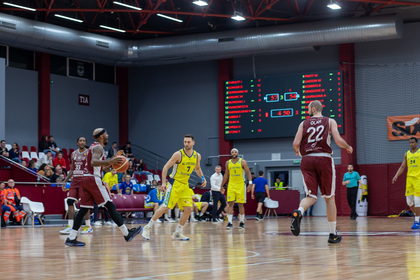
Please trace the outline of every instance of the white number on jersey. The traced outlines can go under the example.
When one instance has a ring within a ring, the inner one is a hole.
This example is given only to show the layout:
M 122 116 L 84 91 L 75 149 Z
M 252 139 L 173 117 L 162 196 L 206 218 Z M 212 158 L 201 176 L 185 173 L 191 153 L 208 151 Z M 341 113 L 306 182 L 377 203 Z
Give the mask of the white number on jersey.
M 322 125 L 318 125 L 316 129 L 314 127 L 310 127 L 307 129 L 307 133 L 311 133 L 310 134 L 308 138 L 308 143 L 311 143 L 317 141 L 317 142 L 322 140 L 323 138 L 321 136 L 324 130 L 324 126 Z M 318 133 L 314 140 L 312 138 L 317 131 Z

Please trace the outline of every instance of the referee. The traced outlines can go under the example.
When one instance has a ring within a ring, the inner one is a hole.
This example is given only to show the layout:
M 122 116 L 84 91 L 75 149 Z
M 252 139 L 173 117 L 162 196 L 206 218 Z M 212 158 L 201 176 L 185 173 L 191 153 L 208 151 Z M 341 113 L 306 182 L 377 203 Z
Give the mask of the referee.
M 218 223 L 224 221 L 219 219 L 219 214 L 223 211 L 227 212 L 227 209 L 225 209 L 227 205 L 226 200 L 224 196 L 224 190 L 222 186 L 221 185 L 223 180 L 223 176 L 221 173 L 222 169 L 222 165 L 218 164 L 215 168 L 215 173 L 210 177 L 211 187 L 211 191 L 213 199 L 212 214 L 212 222 L 214 223 Z M 221 206 L 218 212 L 218 205 L 219 201 L 221 202 Z
M 258 203 L 256 218 L 257 221 L 263 220 L 262 210 L 262 206 L 267 192 L 267 197 L 270 199 L 268 184 L 267 180 L 263 177 L 264 173 L 264 172 L 260 170 L 259 173 L 259 177 L 253 180 L 253 184 L 252 188 L 251 197 L 254 200 L 256 196 L 256 199 Z M 255 191 L 255 197 L 254 194 L 254 189 Z

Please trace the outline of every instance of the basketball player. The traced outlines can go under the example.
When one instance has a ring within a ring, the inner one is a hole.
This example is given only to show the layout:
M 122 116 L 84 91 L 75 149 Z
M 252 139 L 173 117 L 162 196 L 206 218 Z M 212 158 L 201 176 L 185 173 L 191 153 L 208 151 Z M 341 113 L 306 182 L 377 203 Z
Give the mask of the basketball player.
M 83 217 L 89 210 L 94 208 L 94 202 L 96 202 L 99 207 L 106 207 L 111 217 L 118 226 L 123 234 L 127 242 L 131 241 L 141 231 L 141 227 L 129 229 L 124 225 L 121 215 L 117 211 L 115 206 L 110 197 L 109 191 L 103 184 L 101 179 L 103 167 L 107 167 L 113 164 L 122 164 L 125 160 L 116 156 L 110 159 L 106 159 L 103 147 L 108 143 L 108 135 L 105 129 L 101 128 L 94 129 L 93 135 L 95 141 L 89 148 L 86 153 L 86 162 L 85 166 L 86 170 L 82 180 L 82 186 L 83 190 L 81 200 L 81 207 L 78 214 L 74 220 L 74 224 L 69 236 L 64 245 L 73 246 L 83 246 L 86 244 L 77 240 L 77 232 L 81 225 Z
M 193 135 L 189 134 L 184 136 L 184 149 L 175 152 L 163 168 L 162 173 L 162 185 L 166 191 L 165 199 L 162 205 L 155 213 L 152 218 L 142 231 L 142 235 L 146 240 L 150 240 L 150 231 L 154 223 L 167 211 L 174 208 L 177 203 L 179 204 L 180 208 L 183 207 L 184 211 L 180 219 L 178 226 L 172 236 L 172 239 L 186 241 L 190 239 L 182 234 L 182 230 L 187 222 L 192 210 L 193 203 L 188 182 L 191 174 L 195 170 L 198 176 L 202 178 L 202 185 L 203 189 L 207 185 L 200 166 L 201 155 L 192 149 L 195 143 Z M 167 186 L 166 178 L 168 169 L 173 166 L 173 169 L 169 179 L 169 183 Z
M 419 229 L 420 227 L 419 218 L 420 220 L 420 169 L 419 165 L 420 159 L 420 152 L 417 146 L 418 142 L 418 139 L 412 136 L 409 141 L 410 149 L 404 155 L 403 161 L 397 172 L 392 180 L 392 184 L 394 184 L 405 169 L 408 166 L 406 181 L 406 199 L 407 203 L 412 211 L 415 215 L 415 220 L 413 225 L 410 229 Z
M 79 200 L 81 198 L 82 188 L 82 181 L 86 160 L 86 139 L 83 137 L 79 137 L 77 140 L 78 149 L 73 152 L 71 156 L 71 168 L 62 186 L 63 191 L 67 191 L 65 187 L 66 183 L 72 178 L 67 201 L 68 209 L 68 224 L 66 228 L 59 233 L 62 234 L 70 234 L 74 221 L 74 217 L 75 213 L 74 206 Z M 91 226 L 90 216 L 88 211 L 85 216 L 85 220 L 86 226 L 82 229 L 81 234 L 86 234 L 93 233 L 93 230 Z
M 354 151 L 339 134 L 336 121 L 330 118 L 322 116 L 322 112 L 323 106 L 321 102 L 316 100 L 311 102 L 308 107 L 310 118 L 303 121 L 300 124 L 293 143 L 293 147 L 296 154 L 302 156 L 301 167 L 306 196 L 300 203 L 299 208 L 292 213 L 291 230 L 294 235 L 298 236 L 300 232 L 300 225 L 303 213 L 312 205 L 316 202 L 318 187 L 319 186 L 320 191 L 325 200 L 327 209 L 327 217 L 329 224 L 330 233 L 328 243 L 341 243 L 342 237 L 337 235 L 336 226 L 335 184 L 335 169 L 334 162 L 331 156 L 332 152 L 330 145 L 332 135 L 337 145 L 346 150 L 350 154 Z
M 253 185 L 251 178 L 251 174 L 246 161 L 238 157 L 238 151 L 235 147 L 231 151 L 232 158 L 225 163 L 226 169 L 221 186 L 223 187 L 227 180 L 229 180 L 227 191 L 227 201 L 229 206 L 228 213 L 228 224 L 226 229 L 232 229 L 233 209 L 235 202 L 238 203 L 239 211 L 239 217 L 240 221 L 239 228 L 244 230 L 245 226 L 244 222 L 245 218 L 245 212 L 244 203 L 246 203 L 246 189 L 244 177 L 244 169 L 247 174 L 249 180 L 248 191 L 249 192 Z

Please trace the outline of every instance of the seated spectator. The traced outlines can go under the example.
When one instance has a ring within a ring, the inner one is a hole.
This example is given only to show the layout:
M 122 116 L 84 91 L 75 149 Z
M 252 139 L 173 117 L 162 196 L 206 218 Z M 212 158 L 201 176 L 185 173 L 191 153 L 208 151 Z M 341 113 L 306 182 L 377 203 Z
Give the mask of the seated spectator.
M 58 164 L 55 168 L 54 174 L 53 174 L 51 178 L 51 182 L 56 182 L 57 178 L 61 177 L 60 176 L 60 175 L 64 175 L 63 172 L 63 171 L 62 167 Z
M 27 167 L 27 162 L 24 160 L 21 161 L 21 166 L 28 168 Z
M 288 186 L 284 186 L 284 184 L 281 180 L 280 178 L 276 178 L 276 183 L 275 181 L 274 186 L 275 190 L 287 190 L 288 188 Z
M 118 174 L 118 183 L 121 184 L 124 180 L 126 172 L 122 173 L 118 173 L 117 176 Z
M 209 202 L 200 200 L 198 201 L 197 197 L 194 192 L 192 188 L 189 189 L 191 197 L 193 200 L 193 211 L 191 214 L 190 220 L 193 222 L 198 221 L 203 221 L 204 223 L 205 219 L 203 217 L 203 216 L 208 208 L 209 206 Z M 197 219 L 192 215 L 194 215 L 194 213 L 197 218 Z
M 15 141 L 15 143 L 13 143 L 12 148 L 9 152 L 9 158 L 13 161 L 18 162 L 16 163 L 21 163 L 21 161 L 19 157 L 20 155 L 20 150 L 18 149 L 18 145 Z
M 61 184 L 65 182 L 65 175 L 64 174 L 60 174 L 60 175 L 57 179 L 56 177 L 56 182 L 57 184 Z
M 57 145 L 54 141 L 54 137 L 52 135 L 50 136 L 49 137 L 48 147 L 52 152 L 54 158 L 59 151 L 59 149 Z
M 8 152 L 8 149 L 6 147 L 6 142 L 5 140 L 1 140 L 0 145 L 0 155 L 3 155 L 4 152 Z
M 116 185 L 117 193 L 121 193 L 119 192 L 118 181 L 118 177 L 117 173 L 115 169 L 112 169 L 111 172 L 106 173 L 103 177 L 102 181 L 104 182 L 105 187 L 107 187 L 108 188 L 110 192 L 114 185 L 115 187 Z M 111 193 L 111 196 L 115 197 L 115 193 Z
M 35 167 L 39 170 L 40 170 L 40 166 L 45 163 L 51 169 L 53 169 L 52 156 L 52 152 L 50 150 L 46 150 L 48 151 L 45 151 L 45 155 L 37 161 Z
M 126 145 L 123 146 L 122 149 L 124 152 L 125 156 L 131 158 L 135 156 L 132 154 L 131 147 L 131 142 L 127 142 Z
M 154 213 L 155 212 L 156 212 L 159 207 L 164 201 L 165 193 L 164 189 L 160 183 L 156 188 L 149 192 L 149 193 L 145 200 L 146 203 L 150 203 L 153 202 Z M 169 213 L 165 213 L 164 215 L 164 219 L 167 221 L 169 221 L 168 214 Z M 159 218 L 156 222 L 160 223 L 162 222 Z
M 157 185 L 158 185 L 156 180 L 153 180 L 151 184 L 151 188 L 153 189 L 157 187 Z
M 131 180 L 131 176 L 127 174 L 126 176 L 125 174 L 125 181 L 120 184 L 119 189 L 119 193 L 122 194 L 128 195 L 133 194 L 133 183 L 129 180 Z
M 47 164 L 43 164 L 38 168 L 38 172 L 37 173 L 43 176 L 45 175 L 45 171 L 48 169 L 50 169 L 48 165 Z
M 150 172 L 145 170 L 144 163 L 143 165 L 143 160 L 141 159 L 139 159 L 137 163 L 135 165 L 135 173 L 136 173 L 140 175 L 154 175 Z
M 66 163 L 64 158 L 63 157 L 63 152 L 61 151 L 59 151 L 57 155 L 58 156 L 54 158 L 53 162 L 53 166 L 56 167 L 58 165 L 60 165 L 64 172 L 67 173 Z
M 48 141 L 48 137 L 47 135 L 43 135 L 39 143 L 38 150 L 39 152 L 43 152 L 46 153 L 46 150 L 49 150 Z
M 4 182 L 0 182 L 0 207 L 1 223 L 1 227 L 5 227 L 7 225 L 5 224 L 8 220 L 11 212 L 12 212 L 11 207 L 7 206 L 7 202 L 5 198 L 5 194 L 3 191 L 5 187 L 5 186 Z
M 37 169 L 35 167 L 35 163 L 37 163 L 33 160 L 30 160 L 27 167 L 29 169 L 35 173 L 37 172 Z
M 52 178 L 53 174 L 51 169 L 47 169 L 46 167 L 44 174 L 44 175 L 50 183 L 51 181 L 52 183 Z
M 115 155 L 116 155 L 118 151 L 118 147 L 117 142 L 113 142 L 112 146 L 111 147 L 108 151 L 108 153 L 107 158 L 111 158 Z
M 20 200 L 21 198 L 19 190 L 15 187 L 15 183 L 13 179 L 8 179 L 8 184 L 4 190 L 5 197 L 7 201 L 6 203 L 11 209 L 14 213 L 14 217 L 17 223 L 19 223 L 23 218 L 26 214 L 26 213 L 27 212 L 23 211 L 23 207 L 24 206 L 20 205 Z
M 211 189 L 203 194 L 200 201 L 202 202 L 206 202 L 209 204 L 207 210 L 207 212 L 208 210 L 211 214 L 214 206 L 215 207 L 213 204 L 213 200 L 212 193 Z M 216 219 L 218 219 L 222 213 L 222 212 L 226 210 L 226 207 L 227 205 L 225 201 L 220 201 L 219 205 L 215 206 L 217 207 L 217 211 L 216 215 L 217 215 Z

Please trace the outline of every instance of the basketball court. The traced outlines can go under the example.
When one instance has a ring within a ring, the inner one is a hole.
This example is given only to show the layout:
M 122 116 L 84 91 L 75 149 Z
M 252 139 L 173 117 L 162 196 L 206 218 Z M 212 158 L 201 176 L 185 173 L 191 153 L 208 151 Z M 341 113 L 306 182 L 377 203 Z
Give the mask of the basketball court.
M 131 243 L 126 243 L 117 227 L 95 227 L 93 235 L 78 237 L 80 241 L 86 242 L 86 247 L 65 247 L 64 242 L 67 235 L 59 235 L 60 227 L 10 227 L 6 230 L 1 230 L 0 263 L 0 279 L 7 279 L 156 279 L 350 279 L 358 278 L 369 279 L 419 279 L 420 263 L 420 253 L 417 249 L 420 245 L 420 230 L 410 230 L 412 218 L 359 217 L 355 222 L 346 217 L 338 217 L 339 233 L 344 237 L 340 244 L 328 244 L 328 224 L 325 217 L 304 217 L 302 221 L 302 231 L 299 237 L 293 236 L 290 231 L 290 218 L 266 219 L 260 222 L 253 220 L 249 215 L 245 230 L 239 230 L 235 221 L 232 232 L 225 229 L 226 223 L 214 225 L 208 222 L 188 223 L 184 230 L 184 234 L 190 237 L 190 242 L 172 241 L 171 236 L 177 224 L 166 223 L 154 225 L 150 241 L 146 241 L 139 235 Z

